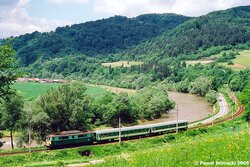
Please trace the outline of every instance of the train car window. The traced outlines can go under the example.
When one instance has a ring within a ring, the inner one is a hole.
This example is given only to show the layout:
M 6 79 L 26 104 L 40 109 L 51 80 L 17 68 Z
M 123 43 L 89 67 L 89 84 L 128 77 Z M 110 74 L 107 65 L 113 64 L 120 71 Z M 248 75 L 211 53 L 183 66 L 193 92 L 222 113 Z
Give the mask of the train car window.
M 68 139 L 68 136 L 64 136 L 62 137 L 60 138 L 62 139 Z

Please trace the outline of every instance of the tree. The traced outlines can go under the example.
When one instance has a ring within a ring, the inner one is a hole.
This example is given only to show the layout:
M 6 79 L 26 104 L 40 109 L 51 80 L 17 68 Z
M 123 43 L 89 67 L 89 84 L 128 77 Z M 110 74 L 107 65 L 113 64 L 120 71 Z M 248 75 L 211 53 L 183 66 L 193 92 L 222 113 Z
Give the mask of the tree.
M 233 61 L 231 60 L 230 60 L 226 63 L 229 65 L 234 65 Z
M 7 95 L 6 96 L 3 103 L 4 111 L 3 109 L 2 121 L 1 123 L 4 128 L 10 131 L 11 143 L 12 149 L 14 148 L 13 141 L 13 133 L 18 127 L 18 125 L 20 122 L 23 110 L 24 104 L 23 98 L 21 95 L 14 93 Z
M 213 105 L 217 102 L 217 98 L 216 91 L 212 90 L 210 90 L 206 95 L 205 97 L 207 101 Z
M 229 88 L 233 91 L 238 91 L 242 90 L 243 84 L 242 86 L 243 83 L 240 77 L 236 76 L 238 77 L 234 77 L 229 83 Z
M 113 103 L 109 103 L 109 111 L 104 114 L 104 118 L 106 119 L 107 123 L 112 125 L 113 126 L 117 126 L 118 124 L 119 117 L 120 117 L 123 123 L 132 123 L 136 121 L 138 117 L 137 111 L 133 104 L 129 98 L 127 93 L 118 93 L 120 94 L 116 95 L 112 102 Z
M 197 94 L 201 96 L 205 96 L 206 94 L 210 89 L 212 84 L 212 80 L 210 78 L 201 76 L 202 77 L 200 77 L 196 79 L 195 80 L 192 84 L 192 88 L 190 92 L 193 93 Z
M 182 67 L 186 67 L 187 65 L 185 61 L 183 61 L 182 66 Z
M 246 113 L 245 111 L 245 113 L 243 117 L 247 120 L 246 121 L 250 122 L 250 104 L 249 100 L 250 94 L 250 80 L 248 80 L 248 84 L 245 86 L 243 90 L 240 94 L 239 98 L 240 102 L 244 105 Z
M 147 87 L 141 90 L 140 90 L 134 95 L 133 100 L 137 107 L 139 111 L 138 110 L 139 118 L 142 119 L 151 119 L 158 118 L 164 113 L 168 113 L 166 112 L 173 108 L 174 108 L 174 102 L 169 99 L 168 96 L 167 92 L 166 92 L 164 87 L 158 86 L 154 86 L 156 87 Z
M 19 147 L 23 146 L 24 142 L 25 144 L 29 144 L 29 133 L 31 133 L 31 140 L 35 140 L 34 139 L 39 143 L 41 144 L 42 141 L 45 140 L 45 136 L 48 134 L 49 124 L 49 118 L 47 114 L 43 112 L 39 112 L 35 107 L 37 107 L 32 103 L 34 102 L 29 102 L 28 104 L 27 102 L 24 108 L 24 111 L 22 115 L 20 128 L 21 132 L 18 136 L 17 139 L 17 146 Z
M 90 129 L 90 124 L 92 123 L 93 113 L 92 115 L 91 99 L 85 92 L 87 87 L 81 83 L 75 82 L 71 83 L 65 84 L 56 89 L 52 89 L 45 94 L 41 96 L 35 103 L 35 107 L 37 111 L 36 114 L 38 120 L 40 116 L 48 120 L 48 126 L 46 127 L 43 123 L 35 126 L 43 126 L 46 130 L 46 132 L 55 132 L 59 131 L 76 129 L 81 130 L 86 130 Z
M 12 48 L 12 44 L 11 39 L 5 42 L 5 44 L 1 45 L 0 48 L 0 106 L 0 126 L 4 128 L 6 128 L 10 130 L 12 149 L 13 147 L 13 138 L 12 133 L 16 125 L 19 120 L 21 111 L 22 111 L 23 103 L 22 97 L 16 94 L 15 91 L 11 90 L 10 86 L 15 79 L 16 81 L 17 75 L 14 70 L 14 56 L 15 52 Z M 0 142 L 1 147 L 2 146 L 2 142 Z M 0 137 L 1 139 L 1 134 Z

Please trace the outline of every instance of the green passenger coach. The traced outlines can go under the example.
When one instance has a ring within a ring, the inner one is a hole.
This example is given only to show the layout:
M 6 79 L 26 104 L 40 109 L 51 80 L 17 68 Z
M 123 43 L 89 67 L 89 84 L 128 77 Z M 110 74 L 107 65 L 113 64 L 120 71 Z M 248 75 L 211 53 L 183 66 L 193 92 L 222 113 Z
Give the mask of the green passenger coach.
M 175 132 L 177 128 L 177 122 L 175 121 L 170 121 L 172 122 L 167 122 L 152 124 L 150 125 L 151 129 L 151 133 L 164 133 Z M 184 120 L 179 120 L 178 123 L 178 129 L 179 131 L 186 130 L 188 126 L 188 122 Z
M 123 138 L 127 138 L 136 136 L 145 135 L 149 135 L 150 133 L 150 127 L 147 125 L 140 125 L 142 126 L 137 126 L 127 127 L 121 128 L 121 137 Z M 95 131 L 96 135 L 96 141 L 100 141 L 115 140 L 119 138 L 119 132 L 120 128 L 113 128 L 115 129 L 99 130 Z
M 167 122 L 152 124 L 147 125 L 131 126 L 133 127 L 116 128 L 112 129 L 100 130 L 95 131 L 96 135 L 96 141 L 102 141 L 117 140 L 119 137 L 119 130 L 121 130 L 121 138 L 128 138 L 136 136 L 143 136 L 152 134 L 156 134 L 174 132 L 175 132 L 177 128 L 177 126 L 179 131 L 184 130 L 186 130 L 188 126 L 188 122 L 185 120 L 179 120 L 178 123 L 178 127 L 176 121 Z

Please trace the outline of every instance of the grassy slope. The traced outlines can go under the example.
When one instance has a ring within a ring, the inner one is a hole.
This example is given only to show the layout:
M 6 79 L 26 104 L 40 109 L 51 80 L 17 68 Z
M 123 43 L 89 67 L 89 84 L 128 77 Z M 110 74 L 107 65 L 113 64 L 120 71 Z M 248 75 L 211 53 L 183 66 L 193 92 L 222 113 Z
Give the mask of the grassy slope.
M 248 68 L 250 68 L 250 50 L 241 50 L 243 51 L 239 51 L 239 54 L 241 55 L 237 55 L 235 59 L 232 60 L 234 64 L 235 65 L 228 65 L 227 62 L 223 63 L 218 63 L 224 66 L 229 67 L 235 70 L 240 70 Z M 205 64 L 213 62 L 212 60 L 206 60 L 200 59 L 202 60 L 197 60 L 187 61 L 185 62 L 189 65 L 199 64 L 197 63 Z M 224 52 L 229 54 L 230 50 L 227 51 L 223 51 L 217 54 L 211 56 L 210 58 L 215 59 L 221 57 Z
M 158 137 L 140 140 L 126 142 L 121 145 L 117 144 L 112 144 L 97 146 L 83 146 L 83 147 L 52 151 L 23 155 L 19 155 L 4 157 L 0 157 L 0 166 L 16 166 L 20 165 L 29 166 L 44 166 L 60 164 L 70 164 L 86 162 L 93 160 L 105 159 L 105 163 L 97 166 L 192 166 L 197 161 L 212 161 L 216 160 L 225 161 L 234 161 L 238 160 L 245 161 L 250 159 L 250 155 L 249 150 L 250 146 L 249 139 L 250 141 L 249 131 L 244 130 L 246 124 L 238 125 L 236 129 L 238 132 L 232 133 L 229 122 L 225 125 L 218 125 L 215 127 L 209 129 L 207 133 L 196 135 L 190 131 L 175 135 L 176 140 L 168 140 L 167 135 Z M 81 157 L 78 152 L 84 150 L 91 150 L 91 157 Z
M 22 94 L 25 99 L 35 98 L 42 94 L 43 94 L 48 90 L 53 87 L 57 87 L 61 85 L 60 83 L 48 83 L 50 84 L 42 83 L 16 83 L 11 87 L 15 89 Z
M 241 55 L 237 55 L 235 59 L 232 60 L 234 64 L 235 65 L 229 65 L 226 63 L 218 63 L 227 67 L 229 67 L 235 70 L 240 70 L 248 68 L 250 68 L 250 50 L 241 50 L 243 51 L 239 51 L 239 54 Z M 211 57 L 216 58 L 221 57 L 224 52 L 228 53 L 230 51 L 222 51 L 221 53 L 214 55 Z
M 224 162 L 239 161 L 249 161 L 250 157 L 249 149 L 250 145 L 248 141 L 250 140 L 249 133 L 239 133 L 231 135 L 223 135 L 219 137 L 206 137 L 202 139 L 198 140 L 193 139 L 189 138 L 188 140 L 181 143 L 167 144 L 162 145 L 162 147 L 158 147 L 147 150 L 141 151 L 136 151 L 136 152 L 126 156 L 120 156 L 119 158 L 107 159 L 105 163 L 97 166 L 106 166 L 104 167 L 113 166 L 122 166 L 126 167 L 131 166 L 159 166 L 192 166 L 201 165 L 201 161 L 206 162 L 220 161 Z
M 40 95 L 46 93 L 49 89 L 57 87 L 61 85 L 60 83 L 30 83 L 26 82 L 28 83 L 15 83 L 12 87 L 20 92 L 26 100 L 27 100 L 38 97 Z M 103 88 L 94 86 L 88 86 L 87 84 L 87 88 L 86 93 L 90 95 L 100 95 L 102 94 L 107 91 Z
M 249 69 L 250 67 L 250 50 L 244 50 L 240 52 L 239 51 L 240 55 L 239 54 L 233 62 L 236 63 L 244 65 L 248 67 Z

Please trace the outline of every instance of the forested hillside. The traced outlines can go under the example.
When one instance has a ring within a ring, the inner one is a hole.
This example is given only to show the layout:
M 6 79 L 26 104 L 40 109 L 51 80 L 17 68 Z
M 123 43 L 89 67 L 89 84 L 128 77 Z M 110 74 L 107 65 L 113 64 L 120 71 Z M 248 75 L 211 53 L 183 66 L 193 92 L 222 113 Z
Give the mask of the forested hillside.
M 174 29 L 161 35 L 138 46 L 131 50 L 127 50 L 127 54 L 134 58 L 135 56 L 142 55 L 155 55 L 170 56 L 174 57 L 182 55 L 194 54 L 207 49 L 207 48 L 215 46 L 224 46 L 242 44 L 250 41 L 250 6 L 245 6 L 243 7 L 238 7 L 222 11 L 218 11 L 207 14 L 207 15 L 192 19 L 180 25 Z
M 129 18 L 121 16 L 115 16 L 110 18 L 63 27 L 58 27 L 55 32 L 43 33 L 36 32 L 20 36 L 14 39 L 14 48 L 17 52 L 17 56 L 22 66 L 26 66 L 33 63 L 38 59 L 49 59 L 75 53 L 79 54 L 80 53 L 89 56 L 106 55 L 118 52 L 146 40 L 157 36 L 168 30 L 172 29 L 190 18 L 188 17 L 172 14 L 146 14 L 133 18 Z

